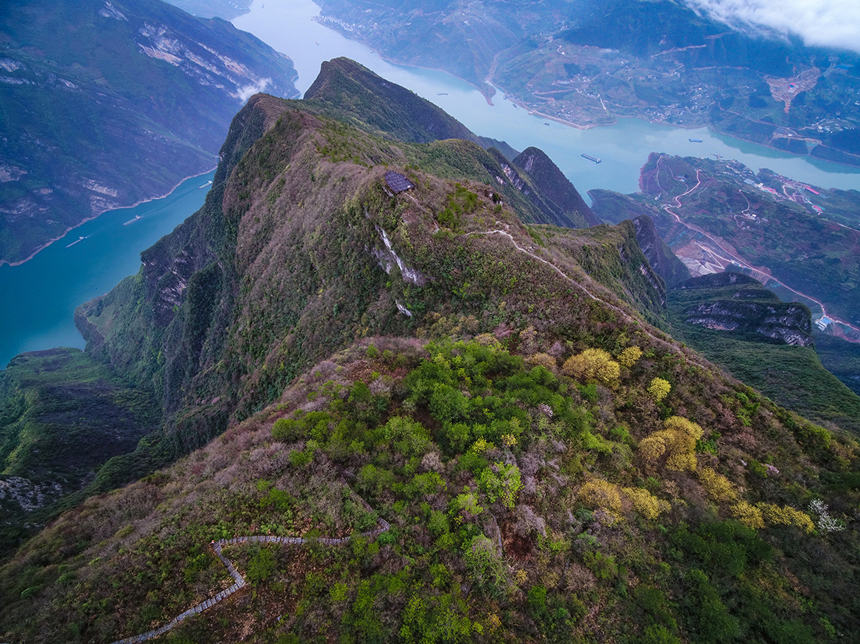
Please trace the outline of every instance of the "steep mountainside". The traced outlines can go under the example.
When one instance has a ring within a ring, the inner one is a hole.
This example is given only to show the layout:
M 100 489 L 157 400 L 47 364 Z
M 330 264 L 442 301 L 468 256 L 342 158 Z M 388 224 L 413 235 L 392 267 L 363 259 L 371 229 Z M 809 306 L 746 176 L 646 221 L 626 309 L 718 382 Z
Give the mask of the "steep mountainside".
M 404 141 L 420 143 L 453 138 L 472 141 L 485 148 L 495 147 L 511 159 L 517 152 L 504 142 L 478 136 L 434 104 L 420 97 L 413 92 L 381 77 L 351 59 L 337 58 L 323 63 L 318 77 L 305 93 L 303 100 L 323 104 L 328 114 L 343 121 L 351 122 L 374 133 Z
M 582 126 L 611 123 L 619 117 L 632 116 L 688 126 L 707 124 L 738 137 L 796 153 L 854 164 L 860 164 L 860 106 L 857 93 L 860 58 L 853 52 L 806 47 L 796 39 L 714 20 L 695 3 L 676 0 L 546 0 L 532 1 L 443 0 L 419 4 L 393 0 L 319 0 L 328 24 L 351 38 L 358 39 L 395 60 L 444 69 L 465 78 L 491 95 L 496 87 L 533 110 Z
M 220 155 L 223 161 L 203 209 L 142 254 L 143 269 L 108 294 L 80 308 L 75 319 L 89 343 L 88 354 L 121 374 L 148 396 L 155 397 L 164 416 L 163 432 L 150 435 L 97 469 L 97 481 L 123 483 L 203 444 L 226 427 L 231 414 L 241 417 L 273 398 L 298 371 L 354 337 L 359 319 L 380 317 L 371 305 L 381 275 L 368 282 L 369 267 L 358 264 L 351 280 L 339 280 L 331 296 L 314 293 L 322 273 L 338 274 L 341 265 L 322 265 L 335 253 L 328 244 L 347 243 L 338 236 L 311 244 L 297 244 L 284 260 L 295 267 L 291 285 L 303 295 L 273 319 L 254 317 L 256 295 L 242 291 L 256 269 L 237 265 L 237 222 L 224 208 L 225 201 L 248 193 L 237 178 L 227 193 L 227 179 L 249 147 L 283 116 L 282 135 L 300 146 L 307 164 L 317 165 L 316 155 L 364 166 L 382 163 L 403 163 L 455 181 L 467 179 L 495 187 L 483 192 L 500 214 L 507 203 L 523 220 L 569 222 L 522 176 L 493 148 L 486 152 L 472 142 L 452 139 L 426 145 L 408 144 L 362 120 L 384 104 L 394 118 L 393 127 L 402 122 L 416 97 L 398 87 L 399 95 L 409 94 L 400 104 L 391 99 L 393 89 L 380 96 L 370 91 L 356 92 L 363 100 L 339 104 L 346 95 L 317 92 L 312 100 L 291 103 L 264 96 L 254 97 L 236 119 Z M 578 240 L 566 230 L 539 232 L 536 227 L 528 234 L 554 244 L 597 273 L 607 287 L 657 320 L 666 295 L 639 252 L 630 229 L 625 227 Z M 324 66 L 317 87 L 336 87 L 330 76 L 368 80 L 367 88 L 379 86 L 380 79 L 352 61 L 339 60 Z M 323 330 L 316 324 L 317 307 L 346 293 L 353 294 L 351 314 L 341 314 L 341 305 L 330 313 L 337 322 Z M 465 210 L 475 207 L 472 193 L 463 189 L 440 216 L 452 227 Z M 317 205 L 322 213 L 345 201 L 349 183 L 319 194 Z M 319 186 L 317 170 L 293 181 L 308 193 Z M 264 340 L 238 354 L 236 338 L 249 333 Z M 268 221 L 267 225 L 292 239 L 303 232 Z M 283 333 L 294 326 L 298 347 L 283 344 Z M 281 154 L 284 144 L 273 137 L 268 155 Z M 370 243 L 355 231 L 349 242 L 359 248 Z M 331 119 L 333 113 L 365 130 Z M 439 117 L 468 132 L 442 112 Z M 391 262 L 382 245 L 380 262 Z M 280 368 L 263 367 L 273 360 Z M 388 324 L 384 315 L 377 323 Z
M 824 368 L 813 345 L 812 326 L 809 310 L 801 304 L 780 302 L 776 295 L 748 276 L 738 273 L 726 272 L 690 279 L 669 292 L 668 313 L 673 335 L 683 340 L 740 379 L 761 391 L 783 405 L 828 426 L 834 425 L 860 432 L 860 398 Z M 818 335 L 814 341 L 817 346 L 823 339 Z M 842 341 L 849 348 L 856 346 Z
M 460 280 L 457 272 L 434 279 L 426 289 L 423 268 L 395 293 L 378 291 L 388 280 L 373 267 L 380 262 L 391 270 L 407 271 L 387 247 L 397 233 L 365 224 L 340 230 L 335 219 L 307 222 L 308 213 L 342 213 L 340 217 L 354 217 L 356 194 L 369 191 L 374 199 L 381 166 L 392 164 L 408 172 L 411 182 L 435 195 L 444 191 L 438 181 L 478 181 L 483 187 L 472 191 L 464 185 L 442 199 L 438 223 L 422 233 L 409 232 L 410 247 L 441 225 L 461 232 L 461 218 L 487 199 L 495 219 L 488 219 L 485 228 L 507 234 L 510 224 L 505 216 L 510 201 L 525 220 L 533 217 L 534 207 L 505 176 L 491 156 L 472 143 L 456 139 L 419 145 L 379 138 L 312 112 L 324 112 L 314 101 L 294 103 L 256 96 L 237 118 L 221 156 L 235 159 L 269 126 L 273 131 L 258 141 L 232 172 L 228 163 L 222 164 L 204 209 L 143 255 L 142 272 L 120 284 L 113 292 L 82 307 L 77 319 L 91 352 L 145 387 L 151 387 L 168 413 L 182 411 L 173 428 L 194 447 L 222 429 L 228 415 L 238 408 L 240 417 L 273 398 L 297 373 L 342 344 L 359 329 L 369 333 L 401 328 L 409 320 L 393 306 L 393 298 L 415 314 L 434 309 L 429 303 L 408 303 L 408 297 L 441 298 L 436 283 Z M 574 233 L 568 229 L 534 230 L 534 239 L 559 238 L 559 252 L 597 267 L 605 266 L 605 283 L 619 294 L 659 303 L 662 297 L 660 280 L 624 285 L 650 271 L 636 244 L 632 228 L 623 228 L 611 242 Z M 485 298 L 471 277 L 456 289 L 471 308 Z M 273 297 L 280 292 L 288 304 L 276 313 L 261 305 Z M 249 203 L 257 181 L 274 181 L 264 196 Z M 259 213 L 251 220 L 239 221 L 237 213 L 250 208 Z M 334 250 L 345 245 L 356 253 L 345 260 Z M 283 209 L 298 209 L 303 216 L 285 217 Z M 305 240 L 306 228 L 319 229 L 319 235 Z M 322 329 L 316 321 L 323 314 L 332 322 Z M 535 244 L 524 228 L 520 229 L 530 247 Z M 440 179 L 422 179 L 422 172 L 431 172 Z M 377 260 L 360 249 L 373 248 Z M 337 280 L 325 276 L 345 275 Z
M 540 191 L 558 210 L 560 214 L 565 215 L 575 222 L 577 227 L 583 227 L 599 225 L 600 221 L 592 212 L 576 189 L 550 158 L 541 149 L 530 147 L 511 160 L 513 165 L 530 177 Z
M 57 349 L 18 355 L 0 375 L 0 544 L 0 553 L 4 553 L 28 531 L 26 527 L 38 524 L 63 504 L 56 503 L 61 499 L 67 504 L 79 498 L 73 494 L 90 484 L 90 491 L 106 490 L 133 479 L 132 472 L 119 473 L 113 468 L 103 468 L 97 481 L 96 472 L 111 457 L 131 451 L 143 436 L 157 429 L 159 421 L 158 409 L 144 392 L 131 388 L 106 367 L 78 350 Z
M 157 0 L 82 0 L 74 3 L 50 0 L 39 3 L 10 3 L 0 13 L 0 80 L 0 129 L 4 134 L 0 164 L 0 263 L 22 261 L 73 226 L 108 209 L 164 193 L 185 177 L 211 168 L 232 116 L 250 94 L 264 90 L 287 97 L 298 95 L 292 83 L 297 76 L 289 60 L 260 41 L 220 19 L 203 20 Z
M 257 96 L 236 116 L 223 149 L 220 167 L 205 207 L 144 255 L 141 272 L 79 311 L 90 354 L 155 394 L 167 412 L 161 446 L 174 444 L 177 453 L 201 446 L 187 457 L 120 490 L 90 499 L 57 519 L 0 567 L 0 621 L 3 640 L 107 641 L 144 634 L 199 641 L 277 640 L 414 641 L 818 641 L 850 636 L 858 627 L 858 442 L 840 428 L 824 429 L 773 404 L 648 323 L 638 311 L 661 308 L 663 283 L 640 252 L 633 223 L 576 230 L 521 222 L 531 205 L 499 172 L 497 157 L 470 141 L 406 142 L 326 115 L 322 104 Z M 400 173 L 413 186 L 396 193 L 391 172 Z
M 648 215 L 640 215 L 631 220 L 635 228 L 637 241 L 643 253 L 656 273 L 661 277 L 669 289 L 690 278 L 690 273 L 688 269 L 678 258 L 664 241 L 660 238 L 653 221 Z

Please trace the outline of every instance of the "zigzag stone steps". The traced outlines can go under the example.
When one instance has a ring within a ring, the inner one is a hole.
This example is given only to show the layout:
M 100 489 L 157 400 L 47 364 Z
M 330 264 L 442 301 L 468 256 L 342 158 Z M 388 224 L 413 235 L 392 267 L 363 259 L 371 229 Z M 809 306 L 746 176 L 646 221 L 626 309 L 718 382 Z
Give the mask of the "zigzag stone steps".
M 222 601 L 244 587 L 248 583 L 231 562 L 222 553 L 223 546 L 247 543 L 271 543 L 287 545 L 294 545 L 310 543 L 318 543 L 326 545 L 342 545 L 350 542 L 353 537 L 333 538 L 321 538 L 281 537 L 265 535 L 249 535 L 215 541 L 210 543 L 212 550 L 226 568 L 235 583 L 206 600 L 192 607 L 178 615 L 165 625 L 155 629 L 113 642 L 113 644 L 132 644 L 149 640 L 159 636 L 173 629 L 188 617 L 201 613 Z M 386 520 L 379 518 L 376 529 L 360 534 L 365 538 L 373 539 L 390 529 L 390 524 Z

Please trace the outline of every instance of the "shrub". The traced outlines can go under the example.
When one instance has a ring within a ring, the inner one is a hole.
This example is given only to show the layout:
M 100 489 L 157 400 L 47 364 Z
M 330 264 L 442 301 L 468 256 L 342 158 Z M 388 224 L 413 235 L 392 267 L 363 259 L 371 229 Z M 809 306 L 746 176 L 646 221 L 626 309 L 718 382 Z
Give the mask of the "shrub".
M 731 512 L 733 516 L 746 526 L 753 529 L 763 529 L 765 525 L 762 513 L 760 509 L 744 500 L 740 500 L 731 507 Z
M 709 467 L 704 467 L 699 471 L 698 476 L 700 482 L 711 499 L 718 503 L 723 503 L 737 500 L 737 493 L 732 483 L 725 477 Z
M 838 519 L 830 515 L 828 506 L 820 499 L 817 498 L 810 501 L 808 508 L 810 512 L 817 515 L 816 527 L 823 533 L 839 532 L 845 529 L 845 525 Z
M 618 568 L 614 556 L 610 555 L 604 555 L 598 551 L 593 550 L 585 552 L 583 559 L 585 564 L 597 578 L 602 580 L 611 579 L 617 576 L 618 572 Z
M 815 529 L 815 525 L 810 517 L 805 513 L 790 506 L 778 506 L 773 504 L 761 503 L 757 505 L 766 522 L 770 525 L 782 525 L 798 527 L 808 533 L 812 533 Z
M 660 402 L 668 395 L 671 390 L 671 386 L 669 382 L 662 378 L 656 377 L 651 380 L 647 391 L 655 401 Z
M 614 386 L 618 381 L 620 374 L 620 364 L 612 359 L 609 353 L 601 349 L 589 348 L 579 354 L 572 356 L 566 360 L 562 368 L 563 373 L 582 381 L 597 381 L 608 386 Z
M 640 514 L 646 518 L 651 519 L 657 518 L 661 513 L 670 509 L 670 504 L 666 501 L 658 498 L 651 494 L 647 489 L 627 487 L 622 489 L 623 493 L 630 501 L 634 509 Z
M 502 504 L 509 509 L 513 509 L 519 491 L 522 487 L 520 472 L 519 468 L 514 464 L 508 465 L 502 462 L 496 462 L 490 467 L 483 470 L 480 477 L 479 485 L 491 503 L 501 499 Z
M 450 508 L 451 515 L 458 521 L 469 521 L 483 512 L 483 508 L 479 504 L 477 496 L 469 488 L 464 488 L 463 493 L 459 494 L 451 501 Z
M 426 452 L 430 443 L 429 432 L 421 424 L 406 417 L 394 416 L 389 419 L 386 424 L 377 430 L 378 436 L 387 443 L 393 445 L 397 451 L 405 456 L 419 456 Z
M 602 509 L 616 515 L 620 513 L 622 503 L 619 488 L 614 484 L 601 479 L 594 479 L 585 483 L 580 489 L 578 494 L 578 498 L 583 504 L 592 509 Z
M 437 383 L 434 387 L 429 402 L 429 409 L 434 418 L 443 423 L 449 423 L 459 421 L 465 419 L 469 409 L 469 405 L 468 401 L 460 391 L 449 385 L 442 383 Z
M 268 547 L 261 547 L 254 554 L 248 564 L 247 573 L 248 578 L 253 584 L 268 579 L 274 571 L 277 563 L 273 550 Z
M 631 346 L 626 348 L 618 355 L 617 359 L 620 364 L 626 368 L 630 369 L 636 364 L 641 357 L 643 352 L 638 346 Z
M 526 362 L 533 365 L 541 366 L 550 371 L 554 371 L 556 369 L 557 365 L 556 359 L 552 356 L 546 353 L 536 353 L 526 358 Z
M 495 596 L 501 594 L 505 587 L 504 564 L 492 540 L 482 534 L 472 538 L 465 548 L 464 553 L 464 560 L 467 570 L 477 586 L 486 593 Z

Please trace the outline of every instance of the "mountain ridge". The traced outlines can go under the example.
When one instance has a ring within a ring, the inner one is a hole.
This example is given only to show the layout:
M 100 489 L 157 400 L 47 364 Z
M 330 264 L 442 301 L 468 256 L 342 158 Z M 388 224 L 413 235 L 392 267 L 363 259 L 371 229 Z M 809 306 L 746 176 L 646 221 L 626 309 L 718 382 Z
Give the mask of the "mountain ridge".
M 66 512 L 0 566 L 0 618 L 4 638 L 105 641 L 150 632 L 186 615 L 170 636 L 197 640 L 354 638 L 367 640 L 618 639 L 722 641 L 752 639 L 811 641 L 855 630 L 857 601 L 851 571 L 858 570 L 856 520 L 858 443 L 846 431 L 817 427 L 729 376 L 659 328 L 666 286 L 641 251 L 634 222 L 577 229 L 528 222 L 536 207 L 500 167 L 498 152 L 461 139 L 410 143 L 326 114 L 332 106 L 254 96 L 233 121 L 205 207 L 143 255 L 142 270 L 78 312 L 91 354 L 155 397 L 164 415 L 160 437 L 113 461 L 115 467 L 147 458 L 157 470 L 111 493 L 94 496 Z M 403 175 L 412 187 L 397 193 L 387 188 L 389 172 Z M 229 598 L 197 614 L 193 608 L 220 594 Z M 280 539 L 308 540 L 302 549 L 286 547 Z M 240 578 L 249 592 L 230 593 Z

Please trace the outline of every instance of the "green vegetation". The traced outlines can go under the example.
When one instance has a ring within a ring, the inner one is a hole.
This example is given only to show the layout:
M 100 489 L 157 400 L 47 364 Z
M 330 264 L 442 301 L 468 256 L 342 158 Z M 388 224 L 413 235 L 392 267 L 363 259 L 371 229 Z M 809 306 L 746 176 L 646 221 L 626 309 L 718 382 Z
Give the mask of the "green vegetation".
M 89 500 L 31 542 L 0 571 L 6 637 L 50 634 L 61 639 L 103 639 L 136 633 L 166 620 L 225 585 L 226 572 L 205 546 L 210 540 L 250 534 L 294 536 L 354 535 L 372 528 L 381 514 L 393 527 L 373 542 L 357 537 L 343 547 L 232 545 L 228 554 L 252 585 L 242 604 L 229 601 L 181 625 L 175 636 L 192 639 L 237 637 L 240 622 L 258 637 L 312 639 L 326 633 L 352 637 L 461 640 L 479 636 L 559 639 L 596 637 L 712 641 L 786 638 L 809 642 L 850 626 L 852 606 L 837 591 L 851 582 L 831 573 L 837 566 L 851 566 L 852 549 L 833 550 L 822 532 L 795 526 L 805 500 L 824 491 L 799 488 L 789 475 L 791 464 L 780 460 L 784 475 L 774 479 L 747 477 L 743 499 L 736 484 L 703 463 L 697 473 L 647 475 L 631 458 L 628 445 L 613 441 L 605 421 L 631 405 L 648 407 L 649 372 L 623 375 L 614 393 L 595 403 L 579 396 L 574 381 L 529 362 L 495 342 L 438 340 L 422 346 L 408 339 L 380 339 L 348 350 L 321 364 L 288 389 L 281 404 L 267 408 L 182 461 L 115 494 Z M 779 450 L 794 444 L 773 412 L 751 415 L 751 422 L 776 441 L 764 449 Z M 731 519 L 732 502 L 754 499 L 769 522 L 753 529 Z M 788 547 L 810 553 L 826 548 L 832 560 L 813 566 L 781 554 Z M 670 417 L 656 433 L 703 431 L 685 418 Z M 820 456 L 830 462 L 851 451 L 857 446 L 832 436 L 832 447 Z M 694 508 L 700 478 L 714 506 Z M 810 591 L 800 592 L 782 573 L 786 566 Z M 596 622 L 587 607 L 607 605 Z M 830 496 L 839 514 L 847 498 Z M 647 430 L 636 435 L 642 452 Z M 736 448 L 719 440 L 720 453 Z M 827 539 L 854 537 L 839 531 Z M 304 453 L 301 463 L 285 456 Z
M 142 436 L 157 429 L 159 413 L 152 400 L 142 392 L 131 388 L 106 367 L 78 350 L 57 349 L 25 354 L 13 359 L 5 371 L 0 371 L 0 480 L 10 485 L 0 497 L 0 506 L 4 519 L 0 528 L 0 553 L 5 554 L 23 538 L 60 510 L 79 501 L 82 494 L 110 489 L 135 478 L 141 471 L 133 467 L 119 472 L 110 458 L 133 450 Z
M 91 497 L 61 515 L 0 565 L 0 639 L 105 642 L 155 628 L 234 583 L 211 549 L 212 541 L 252 535 L 304 537 L 304 544 L 225 543 L 224 554 L 250 583 L 241 592 L 184 621 L 168 637 L 185 641 L 407 640 L 821 641 L 855 632 L 860 608 L 854 587 L 860 549 L 851 523 L 858 503 L 858 441 L 836 427 L 814 425 L 722 373 L 642 318 L 637 307 L 657 317 L 664 289 L 643 264 L 632 224 L 584 231 L 522 224 L 516 187 L 498 188 L 496 157 L 470 142 L 405 143 L 333 120 L 321 107 L 258 97 L 237 116 L 205 208 L 143 255 L 142 271 L 78 312 L 91 357 L 111 364 L 164 409 L 163 430 L 117 460 L 147 468 L 179 459 L 119 490 Z M 405 172 L 415 188 L 393 197 L 382 188 L 386 170 Z M 456 216 L 456 230 L 436 224 L 446 207 Z M 370 534 L 382 518 L 390 529 Z
M 814 347 L 779 344 L 761 332 L 768 326 L 744 315 L 732 316 L 732 321 L 740 326 L 733 331 L 709 329 L 689 323 L 690 311 L 705 305 L 713 312 L 713 303 L 725 303 L 722 308 L 731 309 L 737 301 L 744 305 L 758 302 L 767 307 L 777 307 L 784 311 L 781 323 L 770 323 L 769 331 L 776 337 L 789 336 L 808 339 L 809 318 L 791 312 L 792 305 L 779 303 L 774 295 L 755 281 L 721 286 L 676 289 L 670 292 L 668 312 L 674 335 L 703 353 L 706 357 L 725 368 L 734 376 L 785 406 L 816 421 L 860 433 L 860 398 L 823 367 Z M 694 314 L 696 320 L 702 316 Z

